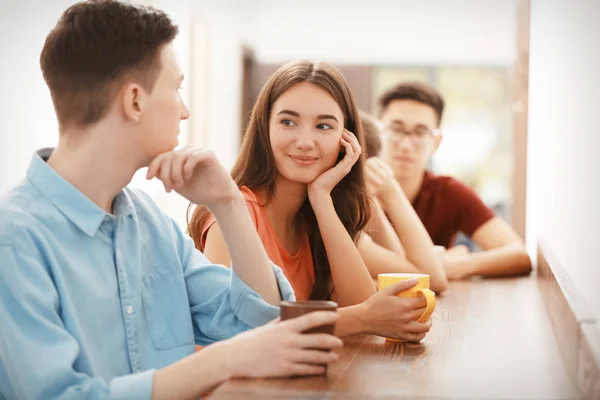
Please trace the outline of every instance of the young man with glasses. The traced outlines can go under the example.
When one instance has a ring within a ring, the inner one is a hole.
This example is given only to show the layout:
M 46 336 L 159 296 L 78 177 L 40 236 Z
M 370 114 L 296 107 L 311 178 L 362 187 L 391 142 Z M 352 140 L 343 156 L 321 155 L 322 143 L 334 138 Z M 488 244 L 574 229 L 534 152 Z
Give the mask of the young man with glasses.
M 447 286 L 446 274 L 440 259 L 436 254 L 432 240 L 395 178 L 392 169 L 380 158 L 382 129 L 381 124 L 371 115 L 361 112 L 360 117 L 365 139 L 365 147 L 367 158 L 367 189 L 372 205 L 371 217 L 364 233 L 357 244 L 359 252 L 372 277 L 376 280 L 379 273 L 403 272 L 422 273 L 430 275 L 431 289 L 436 292 L 444 291 Z
M 444 108 L 444 100 L 436 90 L 422 83 L 401 83 L 384 92 L 379 99 L 380 118 L 384 125 L 383 142 L 383 159 L 389 164 L 397 181 L 417 213 L 435 244 L 446 247 L 443 260 L 448 279 L 462 279 L 473 275 L 502 276 L 528 274 L 531 270 L 531 263 L 522 241 L 512 228 L 489 209 L 473 190 L 452 177 L 435 175 L 427 169 L 430 158 L 440 145 L 442 138 L 440 126 Z M 457 232 L 462 232 L 471 238 L 483 251 L 472 253 L 464 246 L 452 247 Z

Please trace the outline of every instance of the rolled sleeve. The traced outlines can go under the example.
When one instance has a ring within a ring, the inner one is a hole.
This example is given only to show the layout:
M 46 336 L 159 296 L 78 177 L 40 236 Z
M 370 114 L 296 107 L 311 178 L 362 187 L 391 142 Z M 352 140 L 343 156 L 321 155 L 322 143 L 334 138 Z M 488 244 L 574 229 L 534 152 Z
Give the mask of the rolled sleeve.
M 195 343 L 199 345 L 208 345 L 216 341 L 228 339 L 240 333 L 265 324 L 279 316 L 279 307 L 267 303 L 260 294 L 253 289 L 236 274 L 233 268 L 229 268 L 211 263 L 202 252 L 196 249 L 193 241 L 172 221 L 172 225 L 179 244 L 179 249 L 194 328 Z M 281 298 L 285 300 L 295 300 L 295 295 L 292 287 L 280 268 L 272 264 L 273 272 L 277 281 Z
M 231 280 L 231 302 L 234 313 L 238 316 L 238 318 L 251 327 L 257 327 L 265 324 L 279 316 L 279 307 L 268 304 L 259 294 L 250 287 L 236 274 L 234 269 L 232 269 Z M 284 300 L 295 300 L 295 295 L 291 285 L 281 270 L 278 266 L 273 265 L 273 271 L 276 277 L 281 297 Z
M 254 290 L 243 281 L 232 269 L 219 265 L 211 264 L 201 252 L 195 250 L 185 272 L 186 285 L 194 327 L 195 344 L 206 345 L 229 338 L 275 319 L 279 314 L 279 308 L 268 303 Z M 279 267 L 273 266 L 282 299 L 293 300 L 295 296 L 292 288 Z
M 149 400 L 152 398 L 153 382 L 155 369 L 151 369 L 134 375 L 129 375 L 121 377 L 115 378 L 111 381 L 110 388 L 110 394 L 109 398 L 112 400 Z
M 248 285 L 230 268 L 220 265 L 213 264 L 199 251 L 195 249 L 192 240 L 185 238 L 184 257 L 182 261 L 188 297 L 193 321 L 195 341 L 197 345 L 208 345 L 217 341 L 228 339 L 238 334 L 269 322 L 279 316 L 279 307 L 269 304 L 254 290 Z M 294 300 L 295 296 L 291 285 L 279 267 L 273 265 L 273 271 L 276 277 L 281 297 L 285 300 Z

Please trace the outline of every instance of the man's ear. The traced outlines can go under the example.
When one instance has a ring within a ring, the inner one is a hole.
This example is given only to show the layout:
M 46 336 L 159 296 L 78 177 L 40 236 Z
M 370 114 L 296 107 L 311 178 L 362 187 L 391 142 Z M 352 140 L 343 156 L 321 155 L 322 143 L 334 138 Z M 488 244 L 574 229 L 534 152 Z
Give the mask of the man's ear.
M 440 130 L 439 130 L 434 138 L 434 143 L 433 147 L 432 154 L 436 152 L 438 149 L 442 141 L 443 137 L 443 132 Z
M 146 96 L 145 92 L 141 86 L 135 83 L 131 83 L 125 86 L 120 97 L 122 102 L 122 107 L 125 119 L 134 123 L 138 123 L 140 121 L 146 102 Z

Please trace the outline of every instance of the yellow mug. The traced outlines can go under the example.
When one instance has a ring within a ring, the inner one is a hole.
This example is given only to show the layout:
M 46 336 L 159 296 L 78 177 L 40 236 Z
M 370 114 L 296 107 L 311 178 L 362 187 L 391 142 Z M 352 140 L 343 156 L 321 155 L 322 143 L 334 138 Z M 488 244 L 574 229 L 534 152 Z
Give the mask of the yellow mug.
M 427 320 L 433 312 L 436 304 L 435 293 L 429 289 L 430 287 L 430 276 L 426 274 L 408 273 L 385 273 L 378 275 L 378 290 L 379 290 L 401 281 L 417 278 L 418 282 L 415 286 L 407 290 L 398 293 L 397 297 L 404 297 L 408 298 L 413 297 L 424 296 L 426 300 L 426 309 L 422 315 L 416 320 L 419 322 L 423 322 Z M 386 338 L 387 341 L 396 342 L 406 342 L 403 340 Z

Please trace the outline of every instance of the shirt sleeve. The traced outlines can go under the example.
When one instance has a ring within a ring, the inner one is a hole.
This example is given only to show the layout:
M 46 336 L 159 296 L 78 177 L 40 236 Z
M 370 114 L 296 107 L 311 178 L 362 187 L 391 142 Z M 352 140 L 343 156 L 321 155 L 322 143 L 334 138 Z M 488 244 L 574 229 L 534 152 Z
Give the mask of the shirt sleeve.
M 448 183 L 447 189 L 457 208 L 458 220 L 458 229 L 470 237 L 484 224 L 495 217 L 494 212 L 488 208 L 474 191 L 466 185 L 455 179 L 451 179 Z
M 221 340 L 227 339 L 237 334 L 258 326 L 263 325 L 279 316 L 279 308 L 268 303 L 252 288 L 248 285 L 235 273 L 235 269 L 213 264 L 199 251 L 195 249 L 193 240 L 183 233 L 173 221 L 173 225 L 180 244 L 180 251 L 186 284 L 194 324 L 196 344 L 205 345 Z M 283 300 L 295 300 L 294 292 L 291 285 L 279 267 L 272 266 L 279 287 L 280 295 Z
M 149 370 L 139 374 L 118 377 L 109 382 L 75 371 L 73 367 L 80 350 L 78 342 L 66 329 L 59 314 L 59 297 L 52 278 L 44 266 L 42 260 L 35 255 L 20 252 L 9 246 L 1 246 L 0 251 L 2 262 L 0 269 L 0 398 L 37 399 L 79 399 L 83 398 L 106 399 L 151 399 L 153 382 L 154 370 Z

